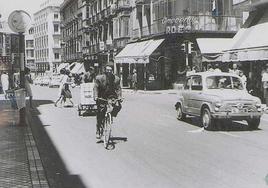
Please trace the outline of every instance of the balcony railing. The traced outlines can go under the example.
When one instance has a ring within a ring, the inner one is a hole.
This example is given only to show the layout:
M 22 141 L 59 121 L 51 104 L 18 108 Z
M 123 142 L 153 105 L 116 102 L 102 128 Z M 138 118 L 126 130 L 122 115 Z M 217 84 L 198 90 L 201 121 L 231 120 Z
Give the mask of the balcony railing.
M 130 1 L 128 0 L 119 0 L 118 3 L 118 7 L 116 7 L 120 10 L 121 9 L 126 9 L 131 8 L 130 3 Z
M 169 34 L 176 33 L 202 32 L 237 32 L 240 27 L 242 23 L 242 19 L 237 17 L 231 16 L 217 16 L 201 15 L 196 16 L 179 16 L 175 18 L 166 18 L 159 20 L 155 21 L 152 25 L 141 28 L 134 29 L 132 32 L 132 37 L 135 38 L 145 37 L 149 35 Z

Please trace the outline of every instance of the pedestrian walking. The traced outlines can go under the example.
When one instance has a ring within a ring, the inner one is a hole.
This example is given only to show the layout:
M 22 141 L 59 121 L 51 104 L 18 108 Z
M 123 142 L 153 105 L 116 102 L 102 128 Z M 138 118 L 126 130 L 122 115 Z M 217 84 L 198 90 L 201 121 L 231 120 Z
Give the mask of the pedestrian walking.
M 33 97 L 33 96 L 30 84 L 33 84 L 33 80 L 31 78 L 30 73 L 30 69 L 26 67 L 25 70 L 25 84 L 26 96 L 30 97 L 29 98 L 29 104 L 31 109 L 33 109 L 32 101 Z
M 239 75 L 242 80 L 243 85 L 246 89 L 247 83 L 247 77 L 245 76 L 243 71 L 241 70 L 240 69 Z
M 135 92 L 136 90 L 137 92 L 137 72 L 135 68 L 133 71 L 133 74 L 131 78 L 132 82 L 132 86 Z
M 267 108 L 268 106 L 268 64 L 266 64 L 265 69 L 262 73 L 262 77 L 263 89 L 263 96 L 265 100 L 266 106 Z
M 207 72 L 214 72 L 214 70 L 211 64 L 208 64 L 207 67 Z
M 222 72 L 220 68 L 219 69 L 219 64 L 215 64 L 215 67 L 214 72 Z
M 189 76 L 197 72 L 196 71 L 193 67 L 193 70 L 192 71 L 190 66 L 187 66 L 186 71 L 186 76 Z
M 84 83 L 89 83 L 94 82 L 95 78 L 96 74 L 95 76 L 94 68 L 92 67 L 90 67 L 89 70 L 90 71 L 88 71 L 84 74 L 84 78 L 83 79 Z
M 72 95 L 70 90 L 69 85 L 73 83 L 70 80 L 70 76 L 69 78 L 70 71 L 65 69 L 61 69 L 60 74 L 61 72 L 62 77 L 61 81 L 61 85 L 60 85 L 58 98 L 54 104 L 56 108 L 59 101 L 62 105 L 62 102 L 64 102 L 64 105 L 68 99 L 69 101 L 72 105 L 73 107 Z
M 239 76 L 240 71 L 237 65 L 237 64 L 234 63 L 233 65 L 233 69 L 231 69 L 230 68 L 229 73 L 231 73 L 235 74 Z
M 9 88 L 9 78 L 8 74 L 4 71 L 1 76 L 1 81 L 3 93 L 5 94 L 6 97 L 6 92 Z

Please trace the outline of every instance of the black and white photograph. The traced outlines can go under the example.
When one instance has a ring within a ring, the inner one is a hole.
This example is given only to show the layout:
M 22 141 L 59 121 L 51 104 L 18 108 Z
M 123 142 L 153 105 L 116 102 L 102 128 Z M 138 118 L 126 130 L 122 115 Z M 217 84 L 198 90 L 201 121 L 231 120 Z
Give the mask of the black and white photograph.
M 195 188 L 268 188 L 268 0 L 0 0 L 0 188 Z

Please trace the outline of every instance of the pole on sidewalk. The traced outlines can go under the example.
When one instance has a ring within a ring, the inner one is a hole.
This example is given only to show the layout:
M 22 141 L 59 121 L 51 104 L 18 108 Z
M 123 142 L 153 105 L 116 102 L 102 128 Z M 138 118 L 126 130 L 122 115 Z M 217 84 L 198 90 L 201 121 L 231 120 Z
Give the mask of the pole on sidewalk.
M 20 63 L 20 87 L 23 91 L 24 93 L 25 87 L 25 71 L 24 73 L 25 67 L 24 51 L 25 49 L 24 37 L 23 33 L 19 33 L 19 47 Z M 26 108 L 24 105 L 19 111 L 19 126 L 25 126 L 26 124 Z M 26 100 L 24 99 L 23 99 L 21 100 Z

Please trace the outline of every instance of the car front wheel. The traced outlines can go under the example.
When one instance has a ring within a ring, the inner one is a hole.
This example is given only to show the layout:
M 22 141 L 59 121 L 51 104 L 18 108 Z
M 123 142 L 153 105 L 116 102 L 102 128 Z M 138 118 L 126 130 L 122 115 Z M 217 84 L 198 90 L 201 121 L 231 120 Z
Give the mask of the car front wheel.
M 254 130 L 258 129 L 260 122 L 260 118 L 253 118 L 255 119 L 247 120 L 249 128 L 252 130 Z
M 182 108 L 180 103 L 176 108 L 177 115 L 177 119 L 183 121 L 186 119 L 186 115 L 187 114 L 183 113 Z
M 212 130 L 214 126 L 214 121 L 211 115 L 211 114 L 210 110 L 206 107 L 205 107 L 202 112 L 202 123 L 203 127 L 207 130 Z

